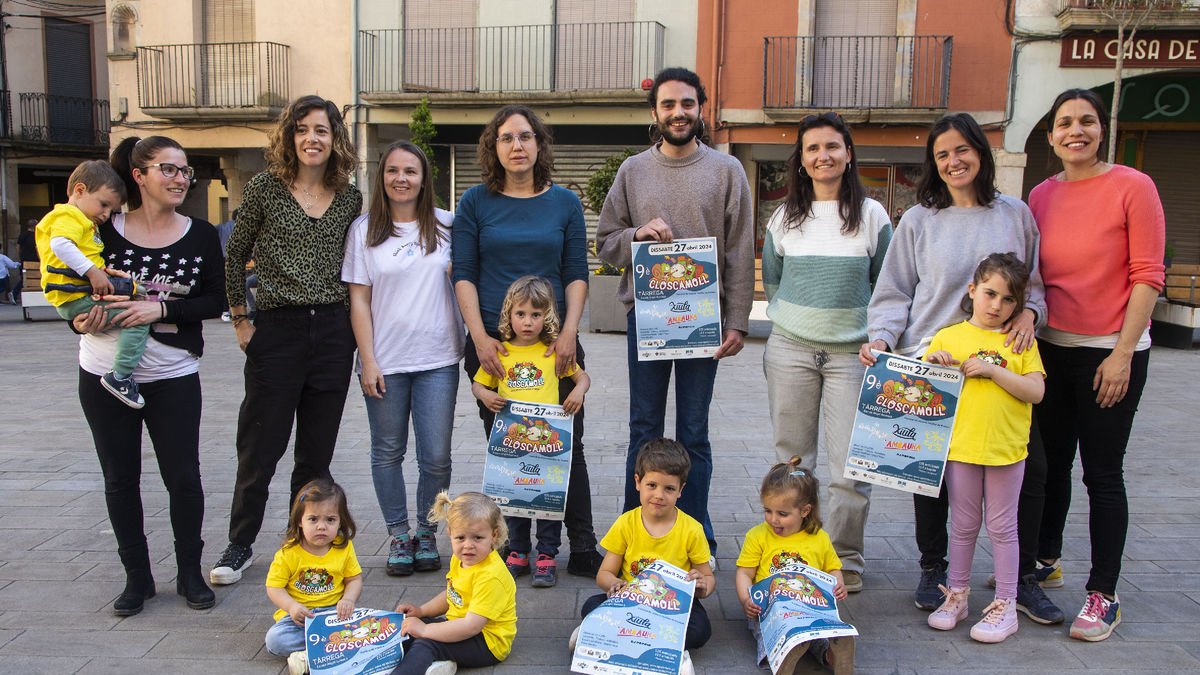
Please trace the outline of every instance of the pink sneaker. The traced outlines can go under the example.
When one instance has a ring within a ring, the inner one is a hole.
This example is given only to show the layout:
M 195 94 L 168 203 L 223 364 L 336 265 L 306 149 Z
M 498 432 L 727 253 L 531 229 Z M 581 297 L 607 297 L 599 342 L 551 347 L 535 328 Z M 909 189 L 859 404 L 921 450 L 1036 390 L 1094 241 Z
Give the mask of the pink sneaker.
M 970 637 L 977 641 L 985 643 L 998 643 L 1003 641 L 1009 636 L 1017 632 L 1018 624 L 1016 613 L 1016 604 L 1014 599 L 1001 599 L 997 598 L 983 610 L 984 618 L 971 628 Z
M 1096 642 L 1108 638 L 1121 620 L 1119 600 L 1115 595 L 1111 601 L 1098 592 L 1089 592 L 1083 607 L 1071 625 L 1069 633 L 1071 638 Z
M 928 625 L 933 628 L 946 631 L 954 629 L 959 621 L 967 617 L 968 611 L 969 588 L 948 588 L 939 584 L 939 587 L 945 598 L 940 607 L 930 614 L 927 620 Z

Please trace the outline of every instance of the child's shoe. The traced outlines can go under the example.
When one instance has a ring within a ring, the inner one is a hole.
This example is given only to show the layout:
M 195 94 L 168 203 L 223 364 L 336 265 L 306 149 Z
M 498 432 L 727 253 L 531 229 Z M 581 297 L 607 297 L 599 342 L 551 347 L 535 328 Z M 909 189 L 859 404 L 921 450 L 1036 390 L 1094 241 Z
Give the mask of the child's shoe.
M 969 588 L 948 588 L 943 585 L 938 587 L 945 598 L 941 606 L 932 613 L 927 620 L 928 625 L 933 628 L 946 631 L 954 629 L 959 621 L 967 617 L 968 611 Z
M 434 662 L 425 670 L 425 675 L 454 675 L 457 671 L 457 664 L 453 661 L 444 660 Z
M 505 561 L 506 567 L 514 579 L 529 573 L 530 571 L 529 554 L 510 551 Z
M 123 379 L 117 377 L 112 370 L 101 377 L 101 385 L 124 404 L 135 409 L 140 409 L 144 407 L 145 401 L 138 391 L 138 387 L 131 376 Z
M 539 554 L 536 560 L 533 579 L 532 586 L 538 588 L 546 588 L 555 587 L 557 580 L 557 569 L 556 560 L 552 557 L 546 554 Z
M 418 528 L 416 532 L 416 551 L 414 557 L 415 571 L 422 572 L 435 571 L 440 568 L 441 561 L 436 542 L 435 530 L 425 528 Z
M 568 644 L 569 650 L 573 653 L 575 650 L 580 633 L 581 625 L 575 628 L 569 638 Z
M 690 651 L 684 650 L 682 654 L 679 671 L 679 675 L 694 675 L 694 669 L 689 652 Z
M 408 576 L 414 573 L 413 542 L 409 534 L 405 533 L 401 535 L 396 535 L 391 538 L 387 560 L 386 573 L 390 576 Z
M 309 672 L 307 660 L 306 651 L 302 650 L 293 652 L 290 654 L 287 660 L 288 671 L 289 675 L 303 675 Z
M 1018 630 L 1018 624 L 1014 599 L 1003 599 L 997 598 L 984 609 L 984 618 L 971 628 L 970 637 L 977 641 L 985 643 L 1000 643 Z
M 600 553 L 593 549 L 588 551 L 575 552 L 571 552 L 568 560 L 567 569 L 567 573 L 573 575 L 593 578 L 597 575 L 604 558 Z
M 1089 592 L 1083 607 L 1072 623 L 1069 634 L 1071 638 L 1094 642 L 1104 640 L 1109 637 L 1121 620 L 1119 600 L 1115 594 L 1111 601 L 1099 592 Z

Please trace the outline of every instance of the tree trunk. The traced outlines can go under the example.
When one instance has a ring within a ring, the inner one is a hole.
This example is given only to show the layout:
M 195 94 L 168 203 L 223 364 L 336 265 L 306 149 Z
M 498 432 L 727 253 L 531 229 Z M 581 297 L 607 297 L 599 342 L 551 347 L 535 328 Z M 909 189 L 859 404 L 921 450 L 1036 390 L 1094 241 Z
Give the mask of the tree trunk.
M 1118 23 L 1117 30 L 1117 52 L 1114 69 L 1114 83 L 1109 127 L 1108 150 L 1107 162 L 1111 164 L 1115 162 L 1117 137 L 1118 137 L 1118 117 L 1120 105 L 1124 55 L 1126 41 L 1124 37 L 1125 23 Z

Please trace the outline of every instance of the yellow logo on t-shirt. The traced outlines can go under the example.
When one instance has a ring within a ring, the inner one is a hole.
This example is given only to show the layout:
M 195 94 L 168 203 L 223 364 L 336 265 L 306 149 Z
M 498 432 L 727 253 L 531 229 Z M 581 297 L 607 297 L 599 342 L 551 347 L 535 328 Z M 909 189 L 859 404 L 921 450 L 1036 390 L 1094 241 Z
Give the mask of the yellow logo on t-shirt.
M 463 600 L 461 594 L 455 590 L 452 580 L 447 579 L 447 585 L 446 596 L 449 603 L 461 608 L 463 605 Z

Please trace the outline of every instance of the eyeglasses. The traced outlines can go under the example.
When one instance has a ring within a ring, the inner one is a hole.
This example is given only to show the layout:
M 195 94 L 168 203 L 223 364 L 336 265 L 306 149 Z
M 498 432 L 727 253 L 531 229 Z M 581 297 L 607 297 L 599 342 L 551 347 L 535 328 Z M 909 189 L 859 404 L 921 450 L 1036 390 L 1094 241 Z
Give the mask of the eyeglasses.
M 516 142 L 519 142 L 523 145 L 530 143 L 536 138 L 536 134 L 531 131 L 525 131 L 518 134 L 514 134 L 508 133 L 497 136 L 497 143 L 504 145 L 512 145 Z
M 803 118 L 802 124 L 810 124 L 818 121 L 819 120 L 823 120 L 835 123 L 844 123 L 840 115 L 833 111 L 817 115 L 809 115 Z
M 195 171 L 192 166 L 180 166 L 170 163 L 161 162 L 159 163 L 147 165 L 144 170 L 152 168 L 158 168 L 166 179 L 173 179 L 181 172 L 185 179 L 190 181 L 194 177 Z

